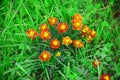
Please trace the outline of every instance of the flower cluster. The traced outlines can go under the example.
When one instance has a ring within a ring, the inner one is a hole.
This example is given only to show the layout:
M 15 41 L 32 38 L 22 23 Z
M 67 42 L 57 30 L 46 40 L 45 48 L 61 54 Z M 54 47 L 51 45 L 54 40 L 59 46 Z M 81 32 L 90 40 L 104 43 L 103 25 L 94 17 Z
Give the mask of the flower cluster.
M 82 29 L 82 35 L 87 37 L 87 41 L 90 43 L 93 39 L 94 38 L 96 37 L 96 31 L 95 30 L 91 30 L 88 26 L 85 25 Z
M 46 42 L 46 44 L 49 43 L 48 45 L 54 50 L 55 50 L 61 47 L 61 45 L 63 45 L 67 47 L 70 45 L 72 45 L 74 47 L 78 48 L 82 48 L 86 45 L 84 45 L 86 40 L 84 41 L 85 40 L 81 38 L 87 37 L 86 38 L 88 43 L 90 43 L 96 36 L 97 35 L 95 30 L 91 30 L 88 26 L 83 24 L 82 21 L 82 16 L 78 13 L 76 13 L 76 14 L 72 16 L 72 22 L 71 20 L 72 26 L 72 27 L 70 26 L 65 22 L 59 22 L 58 18 L 54 17 L 52 17 L 48 19 L 48 23 L 41 24 L 39 27 L 39 33 L 37 33 L 37 31 L 33 29 L 28 29 L 26 32 L 26 33 L 30 39 L 31 38 L 33 40 L 38 36 L 44 41 L 42 42 Z M 49 51 L 45 50 L 43 50 L 39 56 L 39 59 L 42 61 L 49 61 L 51 58 L 51 53 Z M 59 40 L 59 35 L 61 35 L 65 33 L 67 33 L 67 31 L 68 31 L 70 27 L 73 29 L 69 32 L 75 31 L 79 32 L 79 33 L 82 37 L 79 38 L 79 36 L 77 36 L 77 39 L 71 35 L 68 34 L 67 36 L 62 36 L 61 40 L 60 38 Z M 99 67 L 101 63 L 100 60 L 96 60 L 92 62 L 92 65 L 96 68 L 98 68 Z M 102 74 L 100 78 L 100 80 L 110 80 L 110 75 L 106 74 Z M 53 27 L 56 29 L 57 29 L 58 33 L 57 34 L 58 34 L 58 38 L 54 36 L 57 33 L 53 34 L 51 33 L 53 32 L 50 32 L 55 30 L 50 30 L 52 26 Z M 56 51 L 58 52 L 54 55 L 57 57 L 61 56 L 61 52 L 60 51 Z
M 61 22 L 57 19 L 59 18 L 53 17 L 52 17 L 48 19 L 48 23 L 44 23 L 39 26 L 39 33 L 37 33 L 37 31 L 33 29 L 30 29 L 26 31 L 27 34 L 29 38 L 33 39 L 34 40 L 38 35 L 43 41 L 43 42 L 47 43 L 45 44 L 49 43 L 48 45 L 54 50 L 55 50 L 61 47 L 61 45 L 63 45 L 67 47 L 70 45 L 72 45 L 74 47 L 78 48 L 82 48 L 86 45 L 83 45 L 86 43 L 82 41 L 85 41 L 81 38 L 78 38 L 80 36 L 77 37 L 77 39 L 71 35 L 68 34 L 67 36 L 62 36 L 61 40 L 60 38 L 59 40 L 59 35 L 61 35 L 65 33 L 67 33 L 68 30 L 71 30 L 71 32 L 73 31 L 77 31 L 75 30 L 79 31 L 79 35 L 82 33 L 82 36 L 86 36 L 88 40 L 89 44 L 92 40 L 92 39 L 96 37 L 96 32 L 95 30 L 91 30 L 88 26 L 82 24 L 82 16 L 78 13 L 76 13 L 76 14 L 72 16 L 72 22 L 71 20 L 72 27 L 65 22 Z M 40 57 L 39 57 L 41 61 L 49 61 L 51 57 L 50 54 L 50 52 L 45 50 L 40 54 Z M 55 29 L 57 29 L 58 33 L 57 34 L 59 34 L 56 38 L 55 36 L 56 34 L 51 34 L 54 32 L 50 32 L 55 30 L 51 30 L 53 28 L 50 27 L 53 27 Z M 58 53 L 56 53 L 56 57 L 58 57 L 62 54 L 60 52 Z M 70 29 L 71 27 L 72 29 L 72 30 Z

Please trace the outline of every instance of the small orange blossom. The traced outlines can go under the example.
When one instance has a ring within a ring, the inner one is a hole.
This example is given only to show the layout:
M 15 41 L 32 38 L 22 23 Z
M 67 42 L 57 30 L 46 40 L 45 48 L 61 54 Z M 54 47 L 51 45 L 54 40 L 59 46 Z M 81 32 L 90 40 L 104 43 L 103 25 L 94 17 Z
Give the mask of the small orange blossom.
M 60 41 L 56 39 L 52 39 L 50 43 L 50 46 L 54 49 L 56 49 L 60 47 Z
M 39 26 L 39 30 L 41 31 L 45 30 L 43 31 L 48 31 L 49 29 L 47 25 L 48 24 L 42 24 Z
M 67 46 L 72 43 L 72 41 L 69 36 L 64 37 L 62 39 L 62 43 Z
M 63 33 L 67 31 L 68 29 L 68 24 L 64 22 L 60 23 L 59 23 L 57 27 L 58 31 L 61 33 Z
M 29 38 L 34 39 L 37 37 L 37 33 L 36 30 L 32 29 L 30 29 L 26 31 L 26 35 L 27 34 Z
M 51 38 L 51 35 L 49 31 L 41 31 L 40 33 L 40 37 L 45 41 Z
M 73 28 L 71 29 L 76 30 L 81 30 L 82 26 L 82 22 L 79 20 L 76 19 L 72 20 L 72 22 Z
M 50 52 L 46 51 L 44 51 L 40 54 L 39 59 L 42 61 L 49 61 L 51 57 L 51 56 Z
M 58 23 L 58 19 L 54 17 L 51 17 L 51 19 L 50 17 L 48 21 L 51 26 L 53 26 Z

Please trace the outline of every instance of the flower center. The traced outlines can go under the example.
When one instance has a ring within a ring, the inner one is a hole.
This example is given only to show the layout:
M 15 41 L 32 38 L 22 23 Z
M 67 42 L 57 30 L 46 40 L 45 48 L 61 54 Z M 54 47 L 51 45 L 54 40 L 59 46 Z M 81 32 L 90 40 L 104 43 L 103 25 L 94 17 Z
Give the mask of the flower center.
M 65 25 L 63 25 L 62 24 L 61 29 L 65 29 Z
M 34 35 L 34 31 L 30 31 L 30 36 L 33 36 Z
M 48 35 L 48 33 L 46 31 L 44 34 L 44 37 L 47 37 Z
M 99 62 L 97 61 L 94 62 L 96 63 L 94 64 L 99 65 Z
M 57 41 L 53 41 L 53 45 L 57 45 L 59 43 Z
M 77 21 L 76 26 L 80 26 L 80 23 L 78 22 Z
M 105 80 L 109 80 L 109 77 L 107 76 L 104 77 Z
M 52 19 L 52 23 L 56 22 L 55 21 L 55 19 Z
M 69 42 L 71 40 L 67 39 L 66 38 L 66 42 Z
M 88 31 L 89 29 L 86 27 L 84 30 Z
M 97 32 L 93 31 L 92 30 L 92 34 L 95 34 Z
M 82 32 L 86 32 L 85 28 L 84 30 L 83 28 Z
M 81 17 L 77 16 L 75 17 L 78 19 Z
M 47 26 L 42 26 L 42 29 L 45 29 L 46 27 Z
M 78 41 L 76 41 L 76 45 L 79 45 L 81 43 Z
M 43 57 L 44 59 L 47 58 L 47 54 L 44 54 Z

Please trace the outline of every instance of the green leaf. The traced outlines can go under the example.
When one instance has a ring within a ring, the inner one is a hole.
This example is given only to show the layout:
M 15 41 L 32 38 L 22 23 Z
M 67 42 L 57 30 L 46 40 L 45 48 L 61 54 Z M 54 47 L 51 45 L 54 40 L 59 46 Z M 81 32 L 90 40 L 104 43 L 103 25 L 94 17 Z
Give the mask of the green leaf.
M 111 60 L 112 62 L 112 58 L 110 57 L 106 57 L 106 61 L 110 62 Z
M 115 65 L 114 69 L 116 72 L 116 74 L 114 74 L 118 77 L 120 74 L 120 63 L 119 63 Z

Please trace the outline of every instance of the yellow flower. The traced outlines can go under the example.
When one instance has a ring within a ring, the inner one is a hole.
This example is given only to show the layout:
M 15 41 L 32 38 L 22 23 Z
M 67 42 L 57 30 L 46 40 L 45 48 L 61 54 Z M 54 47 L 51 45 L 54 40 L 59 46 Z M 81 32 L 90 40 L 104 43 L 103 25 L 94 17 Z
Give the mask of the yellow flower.
M 72 41 L 69 36 L 65 36 L 67 37 L 63 37 L 62 40 L 62 44 L 66 45 L 67 46 L 72 43 Z
M 59 51 L 58 51 L 55 56 L 57 57 L 61 56 L 61 52 Z

